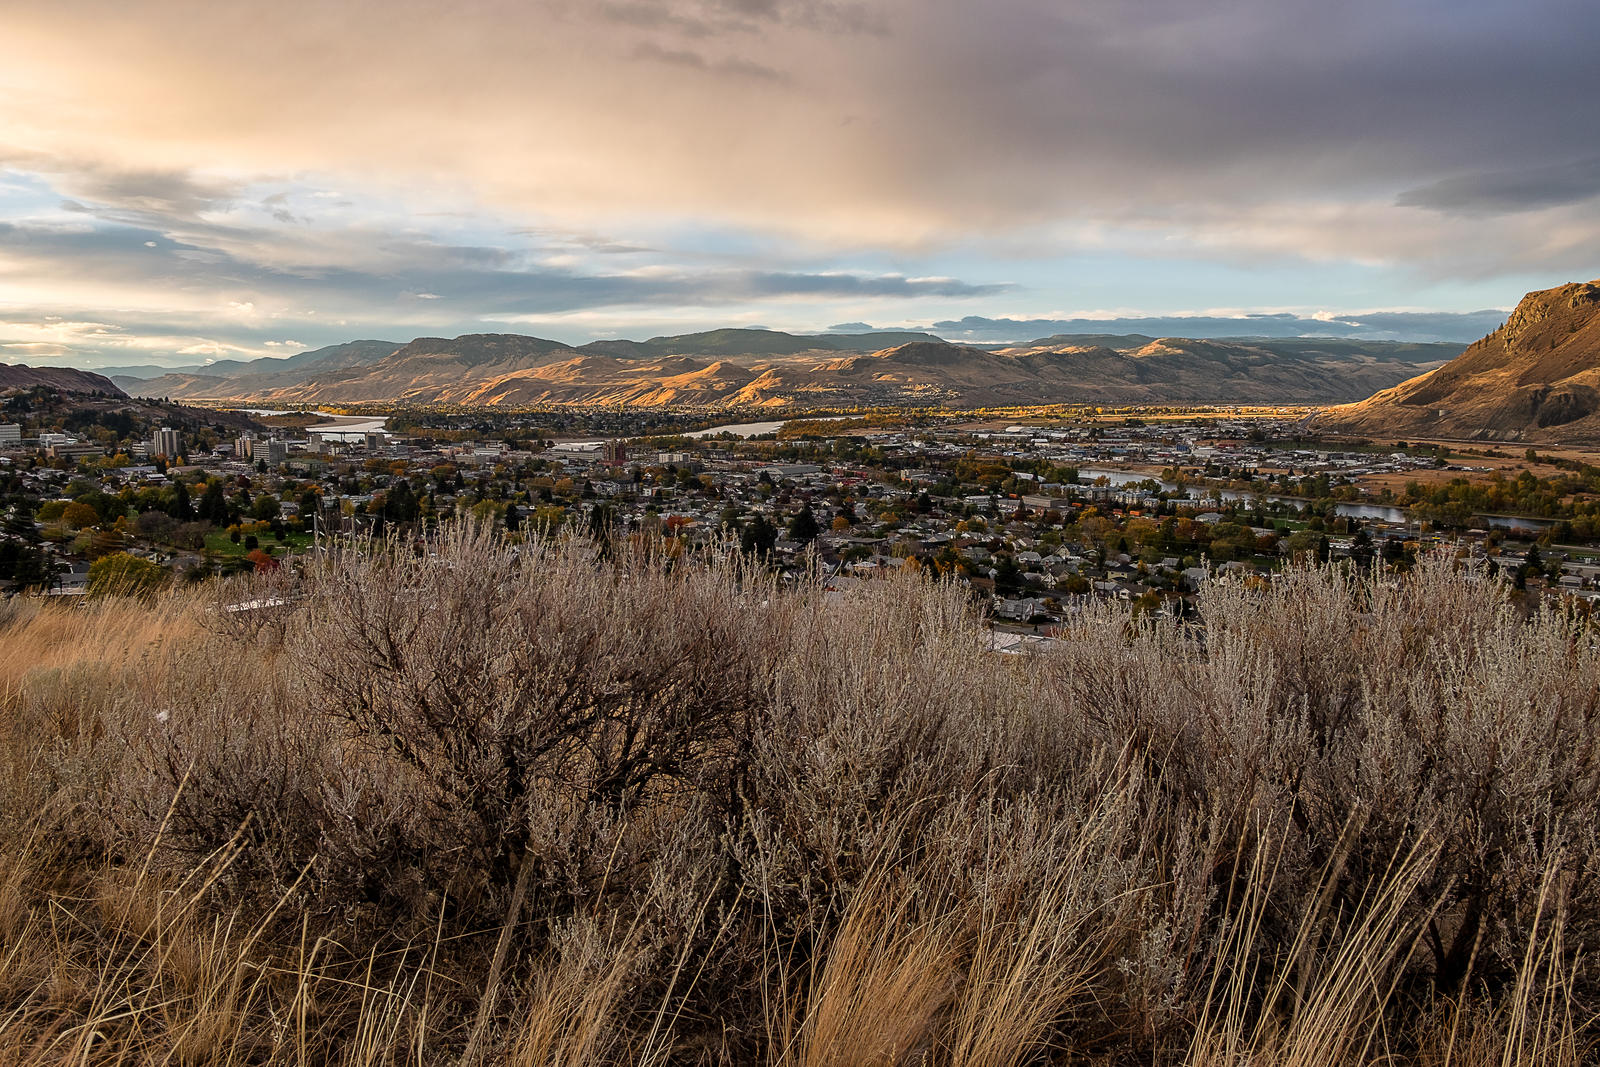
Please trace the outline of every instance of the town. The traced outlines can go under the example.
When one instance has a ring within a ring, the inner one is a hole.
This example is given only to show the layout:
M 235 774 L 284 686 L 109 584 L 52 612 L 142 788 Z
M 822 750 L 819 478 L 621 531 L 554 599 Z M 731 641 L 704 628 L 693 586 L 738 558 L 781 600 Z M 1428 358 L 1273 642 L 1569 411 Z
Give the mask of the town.
M 1405 566 L 1426 547 L 1447 543 L 1530 591 L 1587 604 L 1600 597 L 1600 557 L 1584 492 L 1594 473 L 1562 483 L 1523 472 L 1508 481 L 1493 462 L 1540 457 L 1403 442 L 1332 444 L 1309 437 L 1304 412 L 1056 413 L 1008 421 L 1007 413 L 877 412 L 710 426 L 698 419 L 609 410 L 501 413 L 400 412 L 382 416 L 257 411 L 254 431 L 201 425 L 190 431 L 107 418 L 75 430 L 47 403 L 44 415 L 0 424 L 0 489 L 7 506 L 0 532 L 0 590 L 72 597 L 109 584 L 147 584 L 277 568 L 335 537 L 415 534 L 453 517 L 493 524 L 513 538 L 566 528 L 660 542 L 668 552 L 725 551 L 736 543 L 789 575 L 815 574 L 836 591 L 889 569 L 920 569 L 964 583 L 987 605 L 999 633 L 1045 634 L 1090 596 L 1128 601 L 1139 611 L 1182 614 L 1195 587 L 1217 574 L 1267 582 L 1283 561 L 1299 556 Z M 1465 499 L 1520 502 L 1535 515 L 1502 514 L 1461 504 Z

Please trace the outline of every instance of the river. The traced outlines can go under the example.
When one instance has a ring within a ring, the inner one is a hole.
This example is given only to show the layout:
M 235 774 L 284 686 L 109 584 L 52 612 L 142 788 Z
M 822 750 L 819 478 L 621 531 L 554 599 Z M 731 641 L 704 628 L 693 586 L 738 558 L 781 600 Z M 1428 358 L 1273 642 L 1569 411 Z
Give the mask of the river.
M 725 433 L 741 438 L 749 438 L 778 432 L 788 421 L 842 421 L 856 416 L 832 416 L 834 417 L 807 418 L 799 420 L 784 420 L 722 425 L 682 435 L 694 439 L 701 439 L 720 435 Z
M 1365 521 L 1404 525 L 1413 521 L 1402 507 L 1380 504 L 1340 502 L 1335 505 L 1335 515 Z M 1149 475 L 1137 472 L 1100 468 L 1081 468 L 1079 472 L 1080 484 L 1090 484 L 1104 476 L 1110 485 L 1121 487 L 1138 484 L 1151 479 Z M 1490 527 L 1525 533 L 1539 533 L 1553 524 L 1551 520 L 1500 515 L 1483 515 L 1476 517 Z M 1253 502 L 1257 495 L 1246 491 L 1191 488 L 1186 498 L 1196 502 L 1210 499 L 1231 502 Z M 1267 494 L 1262 500 L 1298 508 L 1306 505 L 1309 500 Z M 1175 483 L 1156 479 L 1164 492 L 1173 493 L 1179 489 Z
M 341 439 L 359 437 L 372 432 L 386 432 L 388 417 L 358 416 L 348 416 L 320 410 L 309 412 L 303 409 L 291 410 L 252 408 L 238 408 L 233 411 L 261 417 L 316 414 L 330 421 L 306 427 L 305 432 L 318 432 L 325 438 Z
M 857 416 L 831 416 L 833 417 L 803 418 L 799 420 L 781 420 L 720 425 L 701 430 L 678 434 L 665 433 L 651 436 L 679 436 L 695 439 L 703 439 L 728 434 L 741 438 L 748 438 L 775 433 L 789 421 L 839 421 Z M 558 446 L 568 449 L 588 447 L 597 447 L 603 443 L 600 439 L 557 442 Z

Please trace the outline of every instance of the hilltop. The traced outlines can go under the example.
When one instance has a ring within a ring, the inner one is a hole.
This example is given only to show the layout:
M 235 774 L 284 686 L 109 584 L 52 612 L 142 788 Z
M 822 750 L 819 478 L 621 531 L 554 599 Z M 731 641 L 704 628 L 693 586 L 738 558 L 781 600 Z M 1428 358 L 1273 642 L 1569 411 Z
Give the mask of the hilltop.
M 100 374 L 68 368 L 45 367 L 35 368 L 20 364 L 0 364 L 0 390 L 25 389 L 41 386 L 69 393 L 100 394 L 112 397 L 126 398 L 127 394 L 109 379 Z
M 1328 411 L 1318 423 L 1331 430 L 1380 436 L 1470 438 L 1519 441 L 1574 443 L 1600 441 L 1600 281 L 1564 285 L 1526 295 L 1503 326 L 1476 343 L 1447 365 L 1382 391 L 1364 401 Z
M 142 396 L 158 396 L 185 399 L 207 397 L 219 393 L 261 394 L 299 382 L 310 374 L 334 372 L 377 362 L 400 348 L 402 343 L 382 340 L 359 340 L 300 353 L 289 357 L 264 357 L 248 361 L 221 360 L 206 364 L 175 368 L 148 366 L 107 369 L 114 383 L 127 392 Z
M 783 407 L 799 404 L 932 404 L 978 406 L 1047 403 L 1334 403 L 1358 399 L 1457 355 L 1459 346 L 1337 340 L 1244 338 L 1224 341 L 1113 335 L 1057 336 L 1006 348 L 958 346 L 926 332 L 798 335 L 769 330 L 728 329 L 639 340 L 607 340 L 578 345 L 515 334 L 474 334 L 453 338 L 423 337 L 402 345 L 362 341 L 280 361 L 254 361 L 231 373 L 215 364 L 199 372 L 118 381 L 137 395 L 278 405 L 377 402 L 500 406 L 625 404 L 635 406 L 689 405 L 713 408 Z

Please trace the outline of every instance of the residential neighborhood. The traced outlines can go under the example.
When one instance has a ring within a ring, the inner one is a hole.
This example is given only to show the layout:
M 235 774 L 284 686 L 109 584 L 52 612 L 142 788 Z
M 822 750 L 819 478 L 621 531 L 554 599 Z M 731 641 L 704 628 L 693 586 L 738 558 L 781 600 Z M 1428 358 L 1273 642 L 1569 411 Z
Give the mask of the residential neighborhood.
M 541 411 L 502 415 L 490 426 L 481 417 L 412 411 L 400 417 L 298 413 L 297 425 L 227 431 L 124 424 L 63 429 L 44 416 L 0 423 L 0 590 L 72 597 L 90 590 L 96 569 L 125 581 L 131 572 L 182 580 L 288 565 L 330 539 L 370 534 L 408 537 L 455 517 L 493 524 L 513 538 L 566 529 L 659 540 L 672 552 L 751 551 L 794 579 L 808 574 L 837 591 L 889 570 L 920 569 L 961 583 L 989 607 L 997 630 L 1045 634 L 1090 597 L 1128 601 L 1144 612 L 1183 614 L 1188 593 L 1217 575 L 1264 582 L 1293 555 L 1404 566 L 1427 546 L 1445 543 L 1530 590 L 1588 601 L 1600 597 L 1600 551 L 1566 543 L 1574 518 L 1444 514 L 1424 500 L 1420 480 L 1481 478 L 1492 461 L 1407 442 L 1341 447 L 1304 440 L 1297 412 L 1277 417 L 1053 418 L 1018 421 L 946 414 L 837 416 L 664 431 L 656 412 L 649 433 L 633 433 L 626 413 L 607 410 L 556 421 Z

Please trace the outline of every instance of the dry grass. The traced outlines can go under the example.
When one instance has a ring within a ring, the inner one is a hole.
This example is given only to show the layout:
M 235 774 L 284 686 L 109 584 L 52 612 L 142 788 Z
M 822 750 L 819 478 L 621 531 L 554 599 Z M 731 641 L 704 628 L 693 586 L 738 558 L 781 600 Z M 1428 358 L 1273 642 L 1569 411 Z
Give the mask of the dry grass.
M 425 554 L 362 545 L 304 576 L 156 599 L 0 605 L 0 1064 L 848 1064 L 1008 1067 L 1042 1063 L 1572 1065 L 1592 1059 L 1600 936 L 1600 655 L 1586 622 L 1549 614 L 1522 621 L 1496 585 L 1435 559 L 1407 577 L 1296 570 L 1265 591 L 1220 584 L 1202 595 L 1203 630 L 1093 606 L 1058 650 L 1030 660 L 990 655 L 960 590 L 900 576 L 833 603 L 812 588 L 783 589 L 744 563 L 685 563 L 568 540 L 507 548 L 473 531 L 454 531 Z M 283 599 L 264 612 L 220 612 L 221 601 Z

